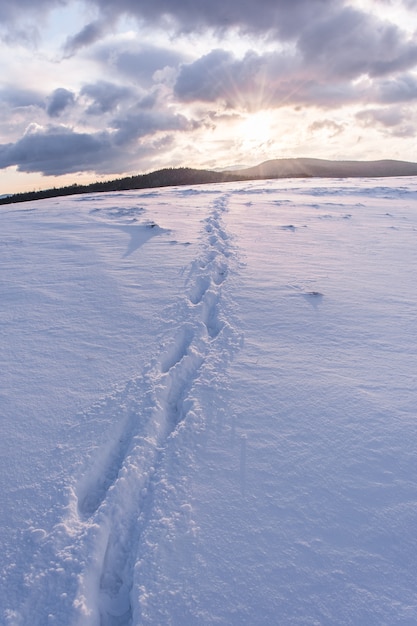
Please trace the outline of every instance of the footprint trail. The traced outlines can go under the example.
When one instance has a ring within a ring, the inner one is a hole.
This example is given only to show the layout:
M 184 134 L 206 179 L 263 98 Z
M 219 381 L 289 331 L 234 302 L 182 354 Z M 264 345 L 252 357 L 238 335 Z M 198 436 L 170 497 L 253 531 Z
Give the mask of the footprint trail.
M 141 374 L 113 396 L 107 408 L 115 413 L 115 426 L 108 441 L 96 450 L 90 464 L 74 490 L 67 517 L 56 531 L 53 545 L 56 555 L 57 566 L 66 559 L 79 559 L 80 568 L 72 601 L 75 613 L 82 626 L 126 626 L 138 622 L 131 600 L 135 563 L 141 540 L 153 510 L 153 487 L 161 475 L 166 473 L 164 451 L 168 445 L 175 445 L 176 430 L 187 427 L 187 417 L 193 413 L 193 387 L 198 383 L 201 372 L 208 363 L 224 366 L 238 344 L 237 332 L 228 312 L 224 287 L 237 254 L 223 223 L 223 217 L 228 208 L 228 196 L 215 197 L 200 233 L 200 254 L 190 265 L 181 300 L 175 307 L 174 331 Z M 69 597 L 66 584 L 55 581 L 56 589 Z M 89 554 L 89 561 L 85 562 L 85 554 Z M 40 625 L 43 618 L 40 610 Z

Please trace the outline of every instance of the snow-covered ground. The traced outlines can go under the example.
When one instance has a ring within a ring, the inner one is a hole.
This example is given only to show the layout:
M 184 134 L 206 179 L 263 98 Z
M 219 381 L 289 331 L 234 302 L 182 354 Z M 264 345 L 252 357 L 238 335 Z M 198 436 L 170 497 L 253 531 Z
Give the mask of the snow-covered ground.
M 8 626 L 269 625 L 417 625 L 416 563 L 417 559 L 417 179 L 283 180 L 67 197 L 0 208 L 1 288 L 0 591 L 1 623 Z

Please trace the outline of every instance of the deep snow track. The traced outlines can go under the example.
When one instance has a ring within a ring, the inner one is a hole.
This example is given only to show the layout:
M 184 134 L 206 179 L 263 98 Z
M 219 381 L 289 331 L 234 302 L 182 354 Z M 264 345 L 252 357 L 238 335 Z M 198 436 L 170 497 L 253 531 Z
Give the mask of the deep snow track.
M 139 624 L 141 620 L 131 600 L 134 570 L 142 536 L 152 516 L 154 485 L 172 471 L 165 466 L 167 447 L 175 451 L 177 431 L 182 428 L 203 429 L 205 416 L 196 418 L 193 391 L 205 369 L 223 370 L 240 341 L 231 318 L 231 304 L 224 292 L 225 280 L 238 259 L 236 252 L 221 219 L 228 207 L 228 198 L 225 194 L 214 199 L 207 218 L 203 220 L 200 238 L 200 254 L 190 265 L 184 286 L 184 296 L 161 315 L 171 317 L 171 333 L 140 375 L 89 412 L 113 412 L 115 425 L 105 444 L 96 450 L 83 475 L 74 488 L 67 515 L 50 536 L 45 563 L 33 578 L 35 592 L 22 610 L 22 624 L 26 624 L 29 614 L 33 625 L 47 623 L 53 617 L 53 624 L 61 623 L 59 614 L 50 615 L 48 592 L 54 595 L 50 603 L 55 609 L 59 601 L 67 606 L 61 613 L 67 616 L 71 603 L 75 612 L 74 623 L 84 626 L 109 626 Z M 78 570 L 77 579 L 67 580 L 64 574 L 66 561 L 71 561 L 73 571 Z M 175 490 L 176 476 L 169 476 L 170 487 Z

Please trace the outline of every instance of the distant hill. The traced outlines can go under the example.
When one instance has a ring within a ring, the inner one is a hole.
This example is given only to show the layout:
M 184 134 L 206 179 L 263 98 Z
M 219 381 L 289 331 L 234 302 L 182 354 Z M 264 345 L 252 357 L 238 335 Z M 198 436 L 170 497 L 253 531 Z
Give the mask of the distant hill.
M 301 158 L 297 159 L 276 159 L 262 163 L 256 166 L 234 171 L 233 173 L 252 178 L 281 178 L 304 177 L 341 178 L 356 177 L 403 176 L 417 176 L 417 164 L 406 161 L 383 160 L 379 161 L 328 161 L 324 159 L 310 159 Z
M 393 160 L 363 161 L 336 161 L 308 158 L 290 158 L 283 159 L 268 160 L 256 166 L 232 171 L 235 174 L 239 174 L 246 177 L 257 178 L 316 177 L 379 177 L 402 176 L 417 176 L 417 163 Z
M 0 205 L 61 196 L 77 194 L 152 188 L 158 187 L 182 185 L 194 185 L 211 183 L 230 182 L 259 179 L 278 178 L 321 177 L 326 178 L 371 177 L 417 176 L 417 163 L 393 160 L 365 161 L 336 161 L 308 158 L 271 159 L 253 167 L 223 171 L 202 170 L 190 168 L 167 168 L 146 174 L 93 183 L 88 185 L 72 185 L 64 187 L 21 193 L 0 197 Z

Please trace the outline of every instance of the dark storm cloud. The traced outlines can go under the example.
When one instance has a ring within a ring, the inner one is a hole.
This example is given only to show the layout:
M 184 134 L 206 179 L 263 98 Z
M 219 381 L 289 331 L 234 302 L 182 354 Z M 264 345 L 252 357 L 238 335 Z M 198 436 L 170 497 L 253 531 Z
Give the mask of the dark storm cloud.
M 381 21 L 375 17 L 349 7 L 345 7 L 322 19 L 314 21 L 299 39 L 298 47 L 308 67 L 324 76 L 352 79 L 364 74 L 374 77 L 405 70 L 417 64 L 417 45 L 414 39 L 408 39 L 400 29 L 393 24 Z
M 243 59 L 237 59 L 229 51 L 215 50 L 192 62 L 181 66 L 174 89 L 176 96 L 183 101 L 223 102 L 228 106 L 240 106 L 247 109 L 265 106 L 279 106 L 285 104 L 315 104 L 325 107 L 336 106 L 359 101 L 366 96 L 362 86 L 354 86 L 353 81 L 365 76 L 374 79 L 406 72 L 417 65 L 417 42 L 391 23 L 383 21 L 377 17 L 335 2 L 330 5 L 325 3 L 316 4 L 317 12 L 307 18 L 298 16 L 298 9 L 307 8 L 302 2 L 287 7 L 295 23 L 299 26 L 292 52 L 269 52 L 262 55 L 247 53 Z M 408 95 L 413 94 L 413 86 L 408 84 Z M 277 10 L 282 9 L 282 4 L 278 3 Z M 404 94 L 407 87 L 403 84 Z
M 19 171 L 28 172 L 41 172 L 48 175 L 57 175 L 84 170 L 95 169 L 105 155 L 109 147 L 109 142 L 105 135 L 89 135 L 85 133 L 77 133 L 61 127 L 53 127 L 48 130 L 28 133 L 15 143 L 0 145 L 0 168 L 5 168 L 13 165 L 17 166 Z
M 146 136 L 154 134 L 160 131 L 184 131 L 193 129 L 193 124 L 187 118 L 182 115 L 171 113 L 168 111 L 155 111 L 145 110 L 139 105 L 126 113 L 123 117 L 120 117 L 112 121 L 112 126 L 116 131 L 114 138 L 116 145 L 126 145 Z
M 94 6 L 100 13 L 99 19 L 91 22 L 76 34 L 68 38 L 65 47 L 65 53 L 69 56 L 76 53 L 79 49 L 96 42 L 110 29 L 119 16 L 127 14 L 137 18 L 140 22 L 151 25 L 160 25 L 169 30 L 179 32 L 188 32 L 196 30 L 214 29 L 218 32 L 224 32 L 231 28 L 236 28 L 242 31 L 260 34 L 271 33 L 284 40 L 294 39 L 313 20 L 331 10 L 340 0 L 259 0 L 255 3 L 251 0 L 195 0 L 191 2 L 187 0 L 143 0 L 139 2 L 135 0 L 86 0 L 86 4 Z M 22 22 L 26 18 L 33 23 L 35 16 L 39 18 L 56 8 L 69 3 L 61 0 L 39 0 L 36 4 L 29 0 L 0 0 L 0 24 L 9 29 L 12 24 Z
M 108 26 L 107 23 L 101 20 L 97 20 L 86 25 L 80 32 L 73 36 L 68 38 L 64 47 L 64 52 L 65 56 L 72 56 L 80 49 L 90 45 L 101 39 L 108 30 Z
M 24 136 L 14 143 L 0 145 L 0 169 L 15 165 L 21 172 L 40 172 L 45 175 L 59 175 L 81 171 L 112 172 L 123 171 L 136 162 L 138 156 L 151 153 L 162 146 L 168 146 L 173 139 L 169 136 L 174 132 L 188 130 L 194 126 L 184 116 L 160 111 L 156 112 L 141 110 L 137 108 L 113 123 L 114 130 L 92 133 L 81 133 L 64 126 L 52 126 L 46 129 L 35 125 L 31 126 Z
M 240 106 L 249 109 L 258 106 L 279 106 L 283 104 L 315 104 L 326 107 L 358 101 L 366 95 L 362 86 L 353 86 L 352 82 L 365 76 L 374 80 L 406 72 L 417 65 L 417 43 L 408 37 L 396 26 L 351 8 L 340 8 L 336 10 L 333 6 L 333 11 L 305 26 L 291 52 L 269 52 L 262 55 L 249 52 L 241 59 L 237 59 L 232 53 L 221 50 L 214 50 L 193 62 L 181 65 L 173 91 L 179 100 L 190 102 L 194 100 L 206 102 L 221 101 L 229 106 Z M 415 92 L 410 79 L 408 85 L 402 85 L 404 93 L 408 88 L 408 97 Z M 401 86 L 396 85 L 397 92 Z
M 68 107 L 74 104 L 75 100 L 74 93 L 64 88 L 57 88 L 51 95 L 48 99 L 46 108 L 47 114 L 51 117 L 59 117 L 64 110 Z
M 121 173 L 138 166 L 140 159 L 160 154 L 161 150 L 169 147 L 172 142 L 172 137 L 166 136 L 152 138 L 147 142 L 136 145 L 129 151 L 125 146 L 119 147 L 114 143 L 112 135 L 106 132 L 92 134 L 78 133 L 68 129 L 58 127 L 27 134 L 14 144 L 6 144 L 0 145 L 0 169 L 15 165 L 20 172 L 37 172 L 47 176 L 56 176 L 83 171 L 88 171 L 105 174 L 110 173 Z
M 16 86 L 6 85 L 0 91 L 0 101 L 1 101 L 7 104 L 12 108 L 27 107 L 33 106 L 44 107 L 44 95 L 38 92 L 24 88 L 20 88 Z
M 399 103 L 417 100 L 417 80 L 413 75 L 405 74 L 390 80 L 384 80 L 377 85 L 375 91 L 375 99 L 380 102 L 387 103 Z
M 245 64 L 245 60 L 241 61 L 235 59 L 231 53 L 223 50 L 218 49 L 210 52 L 192 63 L 183 65 L 180 71 L 174 88 L 175 94 L 180 100 L 187 101 L 199 100 L 200 101 L 212 102 L 219 99 L 230 99 L 234 97 L 233 88 L 235 84 L 241 94 L 245 86 L 240 81 L 238 76 L 242 74 L 242 69 Z
M 163 69 L 167 67 L 176 67 L 184 60 L 184 56 L 172 50 L 147 46 L 136 52 L 132 51 L 126 51 L 120 54 L 115 61 L 115 65 L 119 71 L 141 82 L 146 82 L 151 80 L 155 72 Z
M 248 52 L 243 59 L 237 59 L 229 52 L 222 50 L 215 50 L 192 63 L 184 65 L 180 69 L 174 89 L 175 94 L 180 101 L 191 102 L 195 100 L 206 102 L 222 101 L 226 106 L 250 110 L 289 105 L 315 104 L 321 106 L 332 106 L 354 101 L 357 96 L 348 82 L 327 82 L 322 80 L 319 74 L 307 69 L 299 56 L 290 57 L 277 53 L 267 53 L 260 55 L 254 52 Z
M 318 15 L 323 14 L 335 4 L 335 0 L 259 0 L 255 2 L 251 0 L 220 0 L 195 0 L 191 2 L 187 0 L 143 0 L 139 2 L 135 0 L 119 0 L 116 5 L 112 0 L 91 0 L 105 13 L 128 13 L 148 22 L 164 24 L 173 23 L 177 30 L 185 32 L 192 30 L 210 28 L 220 31 L 230 28 L 238 28 L 244 31 L 259 33 L 274 31 L 283 39 L 290 39 L 294 37 L 313 19 Z
M 195 0 L 191 2 L 187 0 L 142 0 L 117 0 L 86 0 L 86 4 L 92 5 L 99 10 L 100 18 L 88 24 L 79 32 L 68 39 L 65 48 L 66 54 L 71 55 L 81 48 L 98 41 L 119 16 L 128 14 L 147 24 L 157 24 L 176 32 L 211 29 L 221 32 L 231 28 L 237 28 L 244 32 L 259 33 L 273 33 L 281 39 L 288 40 L 296 38 L 311 21 L 331 10 L 333 6 L 338 4 L 337 0 L 261 0 L 255 2 L 251 0 Z M 26 15 L 29 21 L 67 3 L 59 0 L 40 0 L 34 4 L 31 0 L 0 0 L 0 23 L 9 28 L 12 24 L 21 22 Z
M 81 90 L 80 94 L 92 102 L 87 107 L 86 112 L 91 115 L 99 115 L 112 111 L 117 107 L 119 103 L 125 101 L 133 95 L 132 89 L 103 81 L 100 81 L 96 83 L 85 85 Z
M 110 45 L 103 43 L 94 54 L 95 59 L 108 68 L 120 76 L 124 76 L 132 81 L 145 87 L 149 87 L 153 82 L 153 76 L 156 71 L 168 68 L 174 68 L 178 67 L 180 63 L 185 61 L 184 55 L 172 49 L 146 45 L 139 46 L 135 43 L 126 47 L 126 44 L 122 44 L 118 50 L 113 43 Z

